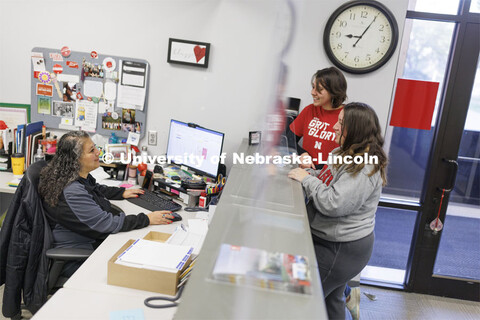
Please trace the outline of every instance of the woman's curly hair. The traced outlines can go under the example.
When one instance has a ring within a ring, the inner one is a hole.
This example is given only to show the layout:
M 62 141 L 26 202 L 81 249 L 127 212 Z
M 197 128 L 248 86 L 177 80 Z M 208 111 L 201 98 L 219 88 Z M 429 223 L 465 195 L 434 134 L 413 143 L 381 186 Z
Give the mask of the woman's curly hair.
M 350 156 L 353 158 L 356 156 L 362 156 L 366 153 L 369 156 L 376 156 L 378 159 L 378 163 L 374 165 L 374 169 L 368 174 L 371 176 L 379 171 L 384 185 L 387 183 L 386 170 L 388 160 L 383 148 L 384 140 L 381 133 L 381 129 L 378 118 L 374 110 L 367 104 L 356 102 L 352 102 L 344 106 L 344 113 L 343 122 L 341 130 L 341 134 L 346 133 L 345 140 L 336 154 L 343 157 Z M 358 164 L 352 163 L 347 165 L 346 171 L 355 175 L 364 168 L 365 163 Z M 341 164 L 335 164 L 334 167 L 340 168 Z
M 46 167 L 43 168 L 40 174 L 39 189 L 39 193 L 45 202 L 52 207 L 55 207 L 58 203 L 59 198 L 65 187 L 74 181 L 78 179 L 80 168 L 80 157 L 82 156 L 84 143 L 89 136 L 85 131 L 71 131 L 62 136 L 57 145 L 56 154 Z

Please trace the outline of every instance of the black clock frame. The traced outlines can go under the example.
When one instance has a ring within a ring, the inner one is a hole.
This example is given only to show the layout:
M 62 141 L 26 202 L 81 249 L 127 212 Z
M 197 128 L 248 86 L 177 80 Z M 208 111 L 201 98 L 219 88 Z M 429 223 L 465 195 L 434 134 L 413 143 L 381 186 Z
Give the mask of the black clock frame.
M 395 17 L 387 7 L 378 1 L 368 0 L 353 0 L 342 5 L 333 12 L 326 24 L 323 37 L 323 42 L 325 51 L 329 59 L 340 69 L 349 73 L 356 74 L 362 74 L 371 72 L 376 70 L 383 66 L 391 57 L 395 51 L 398 43 L 399 31 Z M 358 5 L 365 5 L 374 7 L 383 13 L 389 21 L 392 29 L 392 39 L 391 44 L 385 55 L 376 63 L 370 66 L 362 68 L 354 68 L 344 64 L 336 58 L 330 46 L 330 31 L 337 18 L 341 13 L 350 8 Z

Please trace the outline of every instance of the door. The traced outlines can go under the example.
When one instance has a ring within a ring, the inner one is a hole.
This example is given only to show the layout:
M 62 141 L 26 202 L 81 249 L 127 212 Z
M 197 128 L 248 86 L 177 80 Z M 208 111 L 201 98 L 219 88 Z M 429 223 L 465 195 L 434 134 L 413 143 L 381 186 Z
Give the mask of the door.
M 423 203 L 414 231 L 413 250 L 407 271 L 407 290 L 411 291 L 478 301 L 480 300 L 480 259 L 471 253 L 480 254 L 480 229 L 475 227 L 480 220 L 479 192 L 479 161 L 480 147 L 479 143 L 480 119 L 480 74 L 478 64 L 480 41 L 480 26 L 477 15 L 473 22 L 460 24 L 455 43 L 448 76 L 448 82 L 444 96 L 439 123 L 435 130 L 433 147 L 422 196 Z

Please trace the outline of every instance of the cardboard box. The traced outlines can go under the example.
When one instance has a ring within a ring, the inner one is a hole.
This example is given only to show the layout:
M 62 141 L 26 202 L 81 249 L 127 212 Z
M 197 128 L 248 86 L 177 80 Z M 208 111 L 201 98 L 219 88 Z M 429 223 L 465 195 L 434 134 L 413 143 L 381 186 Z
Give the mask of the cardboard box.
M 174 296 L 177 292 L 177 286 L 179 283 L 179 277 L 183 270 L 179 271 L 175 273 L 131 267 L 126 266 L 114 263 L 116 262 L 118 256 L 136 240 L 129 240 L 108 260 L 107 284 L 116 285 L 130 288 L 155 292 Z M 143 239 L 147 240 L 165 242 L 172 234 L 150 231 Z M 185 265 L 184 269 L 190 264 L 190 258 Z

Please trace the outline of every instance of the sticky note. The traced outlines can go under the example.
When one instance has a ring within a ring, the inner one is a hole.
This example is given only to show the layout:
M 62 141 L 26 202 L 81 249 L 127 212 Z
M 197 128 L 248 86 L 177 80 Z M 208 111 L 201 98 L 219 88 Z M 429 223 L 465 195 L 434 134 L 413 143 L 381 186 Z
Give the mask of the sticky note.
M 110 320 L 144 320 L 144 313 L 142 309 L 132 309 L 128 310 L 123 310 L 111 311 L 110 314 Z

